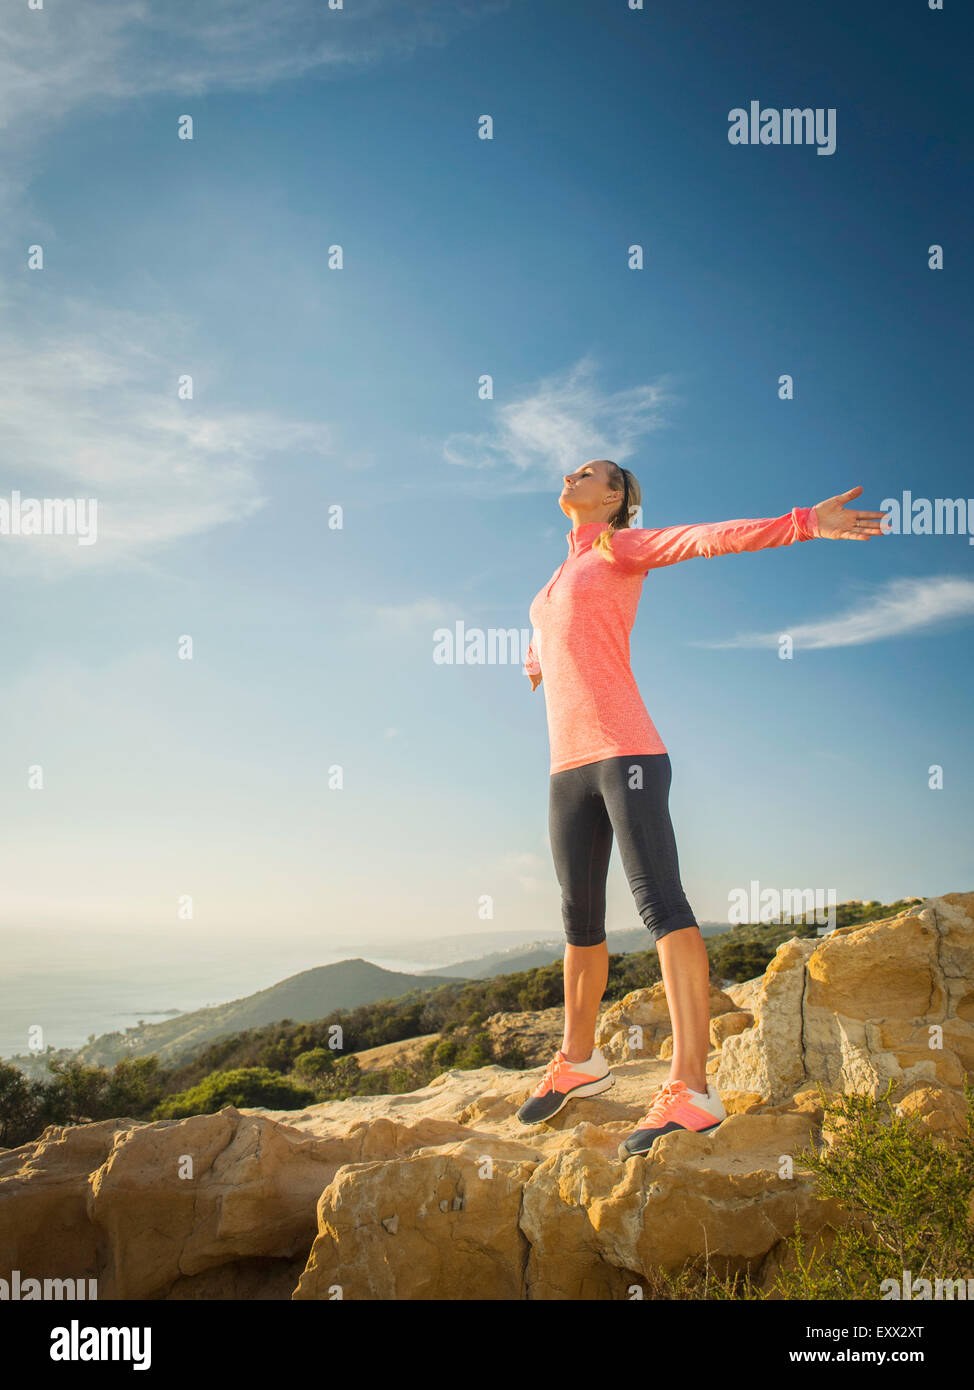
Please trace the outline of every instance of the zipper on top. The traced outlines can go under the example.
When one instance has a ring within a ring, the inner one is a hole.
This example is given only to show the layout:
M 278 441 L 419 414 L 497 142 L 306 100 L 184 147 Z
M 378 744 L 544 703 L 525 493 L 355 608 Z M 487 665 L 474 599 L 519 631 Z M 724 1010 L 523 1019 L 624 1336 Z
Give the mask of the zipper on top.
M 545 597 L 546 602 L 555 584 L 561 576 L 563 570 L 567 561 L 567 556 L 548 587 Z

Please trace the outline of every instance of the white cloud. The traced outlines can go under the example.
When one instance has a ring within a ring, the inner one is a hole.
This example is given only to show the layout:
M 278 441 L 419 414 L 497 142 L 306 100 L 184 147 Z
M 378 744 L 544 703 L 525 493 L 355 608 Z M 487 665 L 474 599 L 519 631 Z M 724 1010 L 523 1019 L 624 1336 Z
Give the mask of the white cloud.
M 291 421 L 268 412 L 231 410 L 219 413 L 200 400 L 177 400 L 177 380 L 196 355 L 187 342 L 187 327 L 174 315 L 145 316 L 59 297 L 56 324 L 31 323 L 29 333 L 18 325 L 27 312 L 5 315 L 0 331 L 0 489 L 8 500 L 15 489 L 24 497 L 96 498 L 98 542 L 80 546 L 72 536 L 30 537 L 0 536 L 0 565 L 8 571 L 62 573 L 66 567 L 135 564 L 158 546 L 254 515 L 267 502 L 256 473 L 264 458 L 282 451 L 327 454 L 333 446 L 327 428 L 319 424 Z M 32 312 L 43 313 L 40 299 Z
M 462 610 L 448 601 L 426 598 L 399 604 L 383 605 L 376 604 L 367 606 L 370 618 L 386 623 L 398 629 L 408 630 L 418 626 L 426 626 L 447 622 L 452 626 L 456 619 L 455 615 Z
M 642 437 L 664 426 L 662 408 L 676 399 L 669 391 L 666 377 L 628 389 L 608 393 L 594 384 L 595 361 L 588 355 L 565 372 L 545 377 L 532 393 L 512 402 L 483 403 L 483 409 L 491 414 L 492 425 L 480 434 L 456 433 L 447 438 L 443 452 L 448 462 L 472 470 L 490 470 L 491 488 L 496 487 L 497 470 L 506 471 L 513 490 L 549 485 L 553 479 L 573 470 L 589 458 L 608 457 L 620 463 L 633 455 Z
M 699 642 L 691 644 L 711 648 L 776 647 L 783 634 L 792 637 L 796 649 L 818 649 L 859 645 L 922 632 L 933 625 L 974 615 L 974 581 L 952 576 L 942 576 L 923 579 L 904 578 L 893 580 L 844 612 L 817 622 L 789 626 L 773 632 L 745 633 L 725 642 Z
M 510 5 L 510 0 L 348 0 L 343 9 L 330 9 L 325 0 L 168 0 L 49 0 L 43 9 L 29 9 L 26 0 L 5 6 L 0 44 L 0 244 L 21 249 L 25 228 L 44 228 L 43 214 L 28 204 L 34 168 L 46 137 L 70 116 L 93 113 L 122 118 L 130 102 L 167 96 L 179 103 L 167 119 L 192 112 L 191 100 L 213 91 L 263 91 L 277 83 L 355 73 L 383 62 L 405 61 L 421 48 L 443 45 L 462 30 L 487 21 Z
M 257 89 L 310 74 L 327 75 L 411 55 L 419 48 L 444 44 L 457 31 L 484 20 L 506 7 L 509 0 L 351 0 L 341 9 L 330 9 L 325 0 L 290 0 L 284 5 L 261 0 L 76 0 L 32 11 L 23 3 L 6 7 L 0 56 L 0 130 L 21 126 L 36 129 L 93 102 L 103 109 L 117 102 L 162 93 L 190 97 L 212 90 Z

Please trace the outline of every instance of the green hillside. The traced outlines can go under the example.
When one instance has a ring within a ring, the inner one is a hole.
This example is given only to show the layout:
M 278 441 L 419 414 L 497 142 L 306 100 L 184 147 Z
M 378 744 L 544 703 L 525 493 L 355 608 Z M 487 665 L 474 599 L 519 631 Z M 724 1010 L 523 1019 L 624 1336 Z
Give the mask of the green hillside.
M 286 1019 L 299 1023 L 386 999 L 392 999 L 429 984 L 427 977 L 390 971 L 362 959 L 353 959 L 303 971 L 249 996 L 220 1005 L 182 1014 L 166 1021 L 102 1035 L 73 1054 L 87 1065 L 111 1065 L 123 1059 L 156 1056 L 163 1063 L 174 1064 L 190 1055 L 197 1055 L 206 1045 L 217 1038 Z

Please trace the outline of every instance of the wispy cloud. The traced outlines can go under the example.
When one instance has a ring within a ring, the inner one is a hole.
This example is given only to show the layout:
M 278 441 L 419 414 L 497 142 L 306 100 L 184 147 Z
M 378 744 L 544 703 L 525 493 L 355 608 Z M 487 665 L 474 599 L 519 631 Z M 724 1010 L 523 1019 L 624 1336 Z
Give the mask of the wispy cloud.
M 263 91 L 279 83 L 307 78 L 326 79 L 409 58 L 421 48 L 441 46 L 467 28 L 485 22 L 508 7 L 511 0 L 351 0 L 341 9 L 331 9 L 324 0 L 289 0 L 285 6 L 265 0 L 70 0 L 35 10 L 22 1 L 5 7 L 0 42 L 0 148 L 4 152 L 0 185 L 0 242 L 21 244 L 24 224 L 36 229 L 37 211 L 27 206 L 37 157 L 51 131 L 75 113 L 121 114 L 129 101 L 169 96 L 183 104 L 213 91 Z
M 589 355 L 564 372 L 543 378 L 533 392 L 511 402 L 483 404 L 493 417 L 491 427 L 480 433 L 454 433 L 444 442 L 443 453 L 449 463 L 471 470 L 490 470 L 491 487 L 496 486 L 498 472 L 506 477 L 514 491 L 547 484 L 592 457 L 610 457 L 619 463 L 632 456 L 644 436 L 664 426 L 663 407 L 676 399 L 668 387 L 669 377 L 616 392 L 602 390 L 595 382 L 596 363 Z
M 422 47 L 444 44 L 453 34 L 506 8 L 510 0 L 353 0 L 341 9 L 332 9 L 322 0 L 291 0 L 284 6 L 261 0 L 106 0 L 90 0 L 31 9 L 25 3 L 6 7 L 0 53 L 0 128 L 44 125 L 94 101 L 103 108 L 117 101 L 163 93 L 191 96 L 214 90 L 258 88 L 310 74 L 325 75 L 409 55 Z
M 219 412 L 198 400 L 179 400 L 176 393 L 178 377 L 195 358 L 189 326 L 173 314 L 147 316 L 60 297 L 55 305 L 59 322 L 22 329 L 27 310 L 7 316 L 0 332 L 0 481 L 8 497 L 14 489 L 26 497 L 96 498 L 98 543 L 80 547 L 73 537 L 0 537 L 0 564 L 6 571 L 63 573 L 65 567 L 135 563 L 158 546 L 254 515 L 266 502 L 257 472 L 263 460 L 282 451 L 328 454 L 333 446 L 326 426 L 290 420 L 269 412 L 234 410 Z
M 452 627 L 462 609 L 446 601 L 429 598 L 421 598 L 399 604 L 385 605 L 368 605 L 369 616 L 374 620 L 388 624 L 392 628 L 407 631 L 417 627 L 446 624 Z
M 777 647 L 783 635 L 791 637 L 796 648 L 809 649 L 855 646 L 922 632 L 930 627 L 974 615 L 974 580 L 951 576 L 940 576 L 922 579 L 906 578 L 894 580 L 866 596 L 856 605 L 843 612 L 816 622 L 785 627 L 774 632 L 746 633 L 723 642 L 696 642 L 691 645 L 715 648 Z

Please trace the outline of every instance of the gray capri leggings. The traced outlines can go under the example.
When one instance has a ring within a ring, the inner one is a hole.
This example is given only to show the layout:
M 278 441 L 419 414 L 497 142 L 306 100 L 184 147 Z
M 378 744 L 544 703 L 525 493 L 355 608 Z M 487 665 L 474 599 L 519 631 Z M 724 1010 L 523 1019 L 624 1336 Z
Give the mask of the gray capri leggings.
M 614 833 L 618 840 L 623 866 L 642 921 L 656 940 L 673 931 L 697 925 L 680 880 L 677 848 L 667 805 L 672 773 L 668 754 L 620 755 L 550 775 L 549 836 L 558 880 L 562 890 L 562 914 L 569 945 L 593 946 L 605 941 L 606 883 Z

